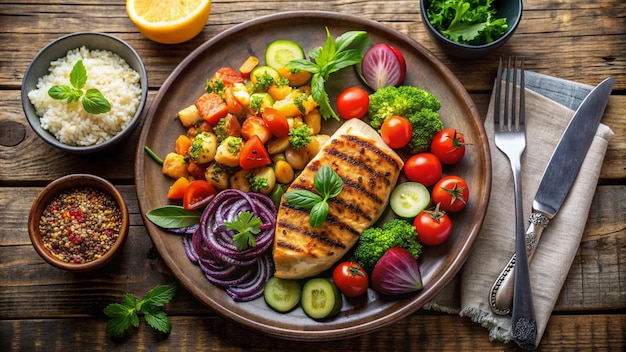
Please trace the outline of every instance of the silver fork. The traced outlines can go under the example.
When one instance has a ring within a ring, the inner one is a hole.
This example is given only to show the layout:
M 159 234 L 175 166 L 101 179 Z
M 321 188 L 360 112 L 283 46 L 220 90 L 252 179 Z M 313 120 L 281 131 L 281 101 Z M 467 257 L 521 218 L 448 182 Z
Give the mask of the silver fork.
M 524 66 L 524 59 L 520 57 L 519 70 L 519 89 L 517 86 L 518 74 L 517 57 L 508 57 L 506 71 L 503 106 L 501 105 L 502 83 L 502 59 L 500 57 L 496 81 L 494 107 L 494 127 L 495 143 L 498 149 L 506 155 L 510 162 L 513 174 L 514 186 L 516 236 L 515 243 L 516 255 L 514 291 L 512 313 L 512 327 L 513 339 L 519 347 L 529 350 L 536 349 L 536 336 L 537 328 L 533 308 L 529 275 L 529 269 L 526 251 L 526 244 L 523 214 L 521 171 L 521 158 L 526 147 L 525 117 Z M 517 96 L 519 90 L 519 99 Z

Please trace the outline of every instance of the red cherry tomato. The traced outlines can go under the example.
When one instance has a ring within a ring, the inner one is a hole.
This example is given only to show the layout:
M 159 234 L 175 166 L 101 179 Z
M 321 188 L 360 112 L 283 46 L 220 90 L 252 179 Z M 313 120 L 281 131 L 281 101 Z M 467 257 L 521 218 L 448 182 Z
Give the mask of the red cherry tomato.
M 253 135 L 252 137 L 245 142 L 240 151 L 240 158 L 239 162 L 241 167 L 244 169 L 250 169 L 270 165 L 271 161 L 270 156 L 265 147 L 261 139 L 257 135 Z
M 245 119 L 241 126 L 241 136 L 246 140 L 250 139 L 254 136 L 258 136 L 264 144 L 272 137 L 272 133 L 269 128 L 261 117 L 256 116 L 252 116 Z
M 431 143 L 431 152 L 437 156 L 443 164 L 455 164 L 461 161 L 465 153 L 465 145 L 466 145 L 463 134 L 453 129 L 448 129 L 442 130 L 435 135 Z
M 414 225 L 418 234 L 417 239 L 422 245 L 434 246 L 443 243 L 450 235 L 452 231 L 452 222 L 446 213 L 440 210 L 438 204 L 434 210 L 425 210 L 417 215 L 413 222 Z
M 348 297 L 355 297 L 364 294 L 368 288 L 368 277 L 365 271 L 358 263 L 352 262 L 343 262 L 336 266 L 333 272 L 333 282 L 344 295 Z
M 276 109 L 269 107 L 263 109 L 262 117 L 265 124 L 269 129 L 274 136 L 279 137 L 285 137 L 289 135 L 289 129 L 290 129 L 287 117 L 284 113 Z
M 439 203 L 442 210 L 449 212 L 455 212 L 464 209 L 469 198 L 469 189 L 465 180 L 458 176 L 451 175 L 441 178 L 434 186 L 432 192 L 432 199 L 435 204 Z
M 411 139 L 412 135 L 412 125 L 408 120 L 400 116 L 391 116 L 386 118 L 381 127 L 381 136 L 388 146 L 395 149 L 401 148 L 407 145 Z
M 184 192 L 183 199 L 183 205 L 184 209 L 189 210 L 194 210 L 199 209 L 203 207 L 207 204 L 215 197 L 216 193 L 215 189 L 207 181 L 201 180 L 196 180 L 189 183 Z
M 419 153 L 410 157 L 406 162 L 404 166 L 404 172 L 407 178 L 411 181 L 420 183 L 427 187 L 428 187 L 434 184 L 441 178 L 442 172 L 442 166 L 440 161 L 433 153 Z
M 338 114 L 344 119 L 361 118 L 367 113 L 369 105 L 369 94 L 363 88 L 357 87 L 350 87 L 340 93 L 337 99 L 336 105 Z

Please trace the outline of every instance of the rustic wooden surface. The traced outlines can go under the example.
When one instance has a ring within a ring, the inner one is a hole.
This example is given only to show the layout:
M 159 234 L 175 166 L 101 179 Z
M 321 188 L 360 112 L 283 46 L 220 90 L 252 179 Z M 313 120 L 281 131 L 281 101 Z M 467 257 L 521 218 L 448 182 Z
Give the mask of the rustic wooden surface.
M 114 339 L 105 335 L 106 316 L 101 312 L 107 304 L 118 301 L 126 291 L 141 295 L 154 286 L 175 280 L 152 246 L 139 213 L 133 181 L 134 156 L 139 128 L 126 145 L 96 159 L 69 155 L 51 149 L 32 132 L 23 115 L 19 91 L 23 74 L 31 59 L 44 45 L 62 35 L 85 30 L 111 33 L 130 43 L 139 53 L 147 67 L 152 99 L 160 85 L 183 58 L 199 45 L 225 29 L 255 17 L 291 10 L 324 10 L 358 15 L 384 23 L 416 39 L 436 55 L 455 73 L 471 94 L 480 112 L 485 114 L 498 54 L 522 54 L 528 57 L 527 69 L 595 85 L 608 75 L 616 78 L 615 87 L 603 120 L 616 134 L 609 147 L 581 245 L 538 351 L 570 351 L 574 350 L 623 351 L 626 345 L 626 55 L 626 4 L 621 0 L 525 0 L 523 20 L 512 40 L 498 52 L 487 58 L 468 61 L 449 57 L 439 51 L 426 35 L 419 16 L 419 1 L 346 1 L 248 1 L 214 0 L 211 17 L 203 32 L 188 43 L 169 46 L 154 44 L 140 35 L 127 17 L 123 1 L 70 1 L 52 4 L 46 1 L 0 0 L 0 227 L 0 351 L 73 350 L 191 350 L 236 351 L 293 350 L 294 346 L 303 351 L 436 350 L 517 351 L 514 345 L 489 341 L 486 330 L 464 317 L 421 311 L 376 332 L 364 336 L 331 342 L 299 343 L 268 337 L 242 327 L 214 313 L 181 288 L 166 310 L 173 320 L 172 334 L 163 336 L 144 325 L 122 338 Z M 129 240 L 119 262 L 99 272 L 77 275 L 56 270 L 38 257 L 29 242 L 26 223 L 32 201 L 44 185 L 63 175 L 78 172 L 94 173 L 112 181 L 122 190 L 128 203 L 132 222 Z

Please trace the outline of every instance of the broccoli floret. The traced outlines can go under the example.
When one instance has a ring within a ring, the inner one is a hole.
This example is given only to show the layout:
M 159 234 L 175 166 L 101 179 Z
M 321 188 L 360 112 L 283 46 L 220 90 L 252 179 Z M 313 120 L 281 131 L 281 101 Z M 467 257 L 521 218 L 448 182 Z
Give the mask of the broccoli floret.
M 422 245 L 417 241 L 417 233 L 415 227 L 407 221 L 402 219 L 392 219 L 381 226 L 383 227 L 372 227 L 365 230 L 361 235 L 354 253 L 355 259 L 366 271 L 371 272 L 378 261 L 389 248 L 399 246 L 408 250 L 416 260 L 422 252 Z
M 299 150 L 307 146 L 311 142 L 312 138 L 310 134 L 310 128 L 306 125 L 302 125 L 298 127 L 292 127 L 289 132 L 289 141 L 291 145 L 292 145 L 294 149 Z
M 411 122 L 413 129 L 413 136 L 408 147 L 412 153 L 424 152 L 430 144 L 430 141 L 439 130 L 443 129 L 443 124 L 440 119 L 438 111 L 441 107 L 440 100 L 430 92 L 413 86 L 402 86 L 398 87 L 388 86 L 380 89 L 370 95 L 370 102 L 368 112 L 370 119 L 370 126 L 378 130 L 387 118 L 394 115 L 402 116 L 406 118 Z
M 219 143 L 220 143 L 224 140 L 230 136 L 226 127 L 227 122 L 227 118 L 221 118 L 213 129 L 213 131 L 217 138 L 218 142 Z
M 267 178 L 261 177 L 251 177 L 249 180 L 250 186 L 252 191 L 259 192 L 263 189 L 267 189 L 269 188 L 269 184 Z
M 418 112 L 404 116 L 408 119 L 412 126 L 412 137 L 407 147 L 412 154 L 423 152 L 428 150 L 432 140 L 436 133 L 442 130 L 444 126 L 439 117 L 439 114 L 435 111 L 428 109 L 423 109 Z
M 209 93 L 213 92 L 216 93 L 222 97 L 223 97 L 225 86 L 223 79 L 216 78 L 214 79 L 208 79 L 206 80 L 205 91 Z

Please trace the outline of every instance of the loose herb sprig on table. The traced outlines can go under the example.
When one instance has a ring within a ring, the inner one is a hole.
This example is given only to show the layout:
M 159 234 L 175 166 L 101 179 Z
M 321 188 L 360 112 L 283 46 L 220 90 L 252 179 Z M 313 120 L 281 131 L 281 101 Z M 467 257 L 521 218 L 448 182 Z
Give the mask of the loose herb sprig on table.
M 70 82 L 71 86 L 65 85 L 58 85 L 51 87 L 48 91 L 48 95 L 54 99 L 59 100 L 67 100 L 67 103 L 77 102 L 82 99 L 82 106 L 85 111 L 92 114 L 99 114 L 108 112 L 112 109 L 109 102 L 97 88 L 92 88 L 88 89 L 83 93 L 82 89 L 84 88 L 87 80 L 87 72 L 82 60 L 78 60 L 73 67 L 70 76 Z
M 289 68 L 295 68 L 307 71 L 312 74 L 311 83 L 311 94 L 313 98 L 318 104 L 320 109 L 320 113 L 324 119 L 333 118 L 339 121 L 339 117 L 332 107 L 330 103 L 328 95 L 325 89 L 325 84 L 331 74 L 347 67 L 360 63 L 364 53 L 371 44 L 368 37 L 368 33 L 364 31 L 349 31 L 342 34 L 335 41 L 331 36 L 330 31 L 326 27 L 327 39 L 323 47 L 316 47 L 309 52 L 309 56 L 313 61 L 303 59 L 293 60 L 286 64 Z
M 177 287 L 174 283 L 167 285 L 159 285 L 151 289 L 144 297 L 139 300 L 132 294 L 128 293 L 124 295 L 122 304 L 116 303 L 110 304 L 104 309 L 104 313 L 111 318 L 108 323 L 105 331 L 112 336 L 118 336 L 122 334 L 131 326 L 137 328 L 139 325 L 139 313 L 143 314 L 148 325 L 157 330 L 164 333 L 169 333 L 171 328 L 171 323 L 169 318 L 166 313 L 159 309 L 169 302 L 174 296 Z
M 313 227 L 320 227 L 326 219 L 329 211 L 328 199 L 336 197 L 342 190 L 343 186 L 343 180 L 328 166 L 323 164 L 316 173 L 314 179 L 314 188 L 319 194 L 306 190 L 295 190 L 284 193 L 285 200 L 290 204 L 296 207 L 306 209 L 310 209 L 309 220 L 309 224 Z

